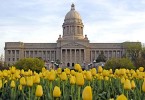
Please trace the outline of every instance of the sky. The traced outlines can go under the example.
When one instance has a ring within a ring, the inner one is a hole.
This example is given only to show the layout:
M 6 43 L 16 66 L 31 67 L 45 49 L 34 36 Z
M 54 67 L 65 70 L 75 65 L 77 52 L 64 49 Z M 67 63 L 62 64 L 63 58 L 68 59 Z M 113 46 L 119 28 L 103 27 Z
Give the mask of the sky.
M 84 35 L 87 35 L 91 43 L 119 43 L 127 41 L 134 42 L 140 42 L 145 43 L 145 0 L 0 0 L 0 54 L 4 54 L 5 42 L 13 42 L 36 43 L 56 43 L 58 36 L 63 34 L 62 31 L 62 25 L 64 21 L 65 16 L 70 10 L 72 2 L 73 4 L 74 2 L 76 11 L 78 11 L 81 16 L 84 26 Z

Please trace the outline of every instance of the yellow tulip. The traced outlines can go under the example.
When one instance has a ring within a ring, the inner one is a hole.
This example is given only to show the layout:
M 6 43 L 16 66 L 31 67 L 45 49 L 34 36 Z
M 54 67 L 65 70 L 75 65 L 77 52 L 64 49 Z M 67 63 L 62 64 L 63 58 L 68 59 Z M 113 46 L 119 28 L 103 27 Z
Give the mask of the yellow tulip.
M 23 73 L 25 73 L 23 69 L 22 69 L 20 73 L 23 75 L 25 74 Z
M 109 71 L 110 74 L 113 74 L 113 72 L 111 68 Z
M 103 80 L 104 79 L 102 75 L 99 75 L 98 78 L 98 80 Z
M 40 97 L 43 95 L 43 89 L 41 85 L 37 85 L 35 93 L 35 96 Z
M 75 71 L 73 70 L 71 70 L 71 75 L 75 75 Z
M 44 66 L 42 69 L 42 73 L 46 71 L 46 68 Z
M 139 67 L 139 71 L 142 72 L 144 71 L 144 67 Z
M 53 92 L 53 97 L 56 97 L 57 98 L 61 96 L 61 92 L 59 87 L 57 86 L 55 86 Z
M 2 80 L 0 78 L 0 90 L 2 87 Z
M 125 80 L 124 76 L 122 79 L 121 77 L 121 83 L 124 84 Z
M 138 72 L 138 74 L 137 78 L 142 79 L 143 79 L 144 75 L 144 72 Z
M 84 78 L 82 73 L 77 73 L 76 76 L 76 84 L 80 86 L 84 85 Z
M 116 100 L 128 100 L 126 96 L 123 94 L 122 94 L 118 96 Z
M 91 73 L 94 77 L 95 76 L 97 72 L 96 69 L 97 68 L 93 68 L 91 69 Z
M 40 78 L 38 74 L 37 73 L 34 77 L 34 83 L 38 84 L 39 82 L 40 84 Z
M 20 78 L 21 77 L 19 72 L 17 71 L 16 70 L 14 74 L 15 78 Z
M 33 87 L 33 77 L 31 76 L 26 78 L 27 80 L 27 86 L 31 87 L 32 85 Z
M 115 73 L 113 74 L 118 75 L 119 75 L 120 71 L 117 69 L 115 69 Z
M 71 76 L 70 79 L 70 84 L 74 85 L 76 83 L 76 79 L 75 76 Z
M 61 77 L 60 75 L 61 80 L 65 81 L 66 79 L 67 81 L 67 76 L 65 72 L 62 72 Z
M 92 90 L 90 86 L 86 86 L 83 91 L 82 95 L 82 99 L 85 100 L 92 100 Z
M 102 76 L 109 76 L 109 71 L 107 70 L 103 70 L 102 74 L 104 75 Z
M 64 69 L 64 70 L 68 76 L 70 74 L 70 70 L 71 69 L 68 68 Z
M 56 74 L 54 70 L 51 70 L 51 71 L 49 75 L 48 80 L 53 81 L 55 80 Z
M 145 92 L 145 79 L 142 85 L 142 91 Z
M 16 70 L 16 69 L 13 65 L 10 69 L 12 74 L 14 74 Z
M 21 83 L 18 87 L 18 88 L 21 92 L 22 89 L 22 87 Z
M 12 80 L 10 86 L 13 88 L 15 88 L 16 84 L 15 86 L 15 81 Z
M 32 70 L 29 69 L 28 71 L 28 75 L 30 75 L 30 77 L 33 73 Z
M 90 71 L 87 71 L 86 74 L 86 79 L 90 81 L 92 80 L 92 75 Z
M 102 66 L 99 66 L 98 69 L 98 73 L 102 73 L 103 69 Z
M 131 85 L 130 80 L 126 79 L 124 83 L 124 89 L 129 90 L 131 89 Z
M 4 69 L 3 74 L 3 76 L 6 77 L 8 76 L 7 70 L 6 72 Z
M 78 71 L 78 72 L 82 72 L 83 71 L 81 67 Z
M 109 77 L 107 76 L 106 75 L 104 79 L 107 81 L 109 80 Z
M 81 67 L 80 64 L 75 64 L 74 69 L 78 71 L 82 68 Z
M 134 80 L 132 80 L 131 83 L 131 87 L 133 90 L 136 86 Z
M 126 73 L 126 69 L 120 69 L 119 72 L 120 75 L 125 75 Z
M 126 69 L 126 73 L 129 74 L 130 74 L 130 70 L 128 69 Z
M 20 84 L 22 85 L 26 85 L 26 81 L 24 77 L 21 77 L 20 80 Z
M 58 74 L 61 74 L 62 73 L 62 69 L 60 68 L 58 68 L 57 71 Z

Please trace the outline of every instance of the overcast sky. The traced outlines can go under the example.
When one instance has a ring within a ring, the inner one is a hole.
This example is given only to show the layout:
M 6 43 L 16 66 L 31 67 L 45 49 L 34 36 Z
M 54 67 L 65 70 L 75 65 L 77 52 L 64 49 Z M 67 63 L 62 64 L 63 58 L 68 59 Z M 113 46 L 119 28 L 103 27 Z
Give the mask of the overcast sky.
M 92 42 L 100 43 L 110 42 L 117 43 L 127 41 L 137 41 L 145 43 L 145 0 L 0 0 L 0 54 L 4 54 L 4 48 L 5 42 L 17 42 L 22 41 L 20 42 L 35 43 L 55 43 L 61 33 L 62 36 L 62 25 L 66 14 L 70 9 L 72 3 L 74 3 L 76 9 L 80 14 L 83 21 L 84 27 L 84 36 L 86 33 L 91 43 Z

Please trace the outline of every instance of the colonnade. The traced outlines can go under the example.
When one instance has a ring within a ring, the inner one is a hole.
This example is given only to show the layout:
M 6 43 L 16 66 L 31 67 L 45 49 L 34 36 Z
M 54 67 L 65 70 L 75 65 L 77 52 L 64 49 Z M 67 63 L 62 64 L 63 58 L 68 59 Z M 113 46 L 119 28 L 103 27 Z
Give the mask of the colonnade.
M 63 48 L 62 47 L 61 52 L 58 53 L 60 56 L 59 60 L 62 62 L 62 66 L 72 66 L 72 64 L 78 63 L 83 64 L 86 60 L 86 54 L 85 49 L 81 48 L 75 48 L 77 49 L 70 48 L 72 49 L 68 48 Z M 49 61 L 47 62 L 55 61 L 57 61 L 55 60 L 59 58 L 56 58 L 56 50 L 50 50 L 46 49 L 48 50 L 24 50 L 23 52 L 24 58 L 31 57 L 40 57 L 44 60 Z M 93 60 L 97 59 L 98 55 L 101 54 L 102 51 L 106 57 L 109 59 L 114 57 L 115 58 L 121 58 L 122 56 L 122 50 L 99 50 L 93 49 L 95 50 L 90 50 L 90 62 L 95 61 Z M 6 57 L 7 55 L 7 57 L 6 61 L 10 62 L 14 62 L 20 59 L 21 52 L 20 51 L 20 50 L 7 50 Z
M 65 35 L 70 34 L 74 34 L 72 35 L 80 33 L 83 34 L 83 27 L 79 26 L 66 26 L 63 28 L 64 34 Z
M 77 63 L 81 63 L 86 60 L 84 59 L 86 58 L 85 55 L 85 50 L 83 49 L 62 49 L 61 52 L 61 57 L 62 65 L 67 66 L 73 66 L 71 65 Z
M 56 59 L 56 51 L 54 50 L 28 50 L 24 51 L 24 57 L 40 57 L 44 60 L 49 61 L 55 61 Z
M 122 54 L 122 51 L 120 50 L 91 50 L 90 53 L 90 61 L 94 61 L 92 60 L 98 59 L 96 58 L 100 55 L 98 54 L 101 54 L 102 51 L 104 54 L 105 57 L 106 55 L 107 59 L 114 58 L 112 57 L 117 58 L 121 58 Z

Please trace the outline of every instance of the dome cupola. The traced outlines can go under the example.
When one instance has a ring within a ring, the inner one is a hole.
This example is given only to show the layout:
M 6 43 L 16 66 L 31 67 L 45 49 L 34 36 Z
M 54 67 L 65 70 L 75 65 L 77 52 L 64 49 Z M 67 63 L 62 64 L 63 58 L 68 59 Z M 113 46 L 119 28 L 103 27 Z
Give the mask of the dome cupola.
M 71 10 L 66 14 L 65 19 L 65 20 L 76 19 L 81 19 L 81 17 L 79 13 L 75 10 L 75 5 L 73 3 L 71 6 Z
M 83 33 L 83 29 L 84 25 L 83 26 L 82 20 L 80 14 L 75 10 L 75 6 L 73 3 L 71 6 L 71 10 L 66 14 L 63 25 L 62 24 L 63 30 L 63 37 L 61 38 L 70 40 L 73 39 L 84 39 Z

